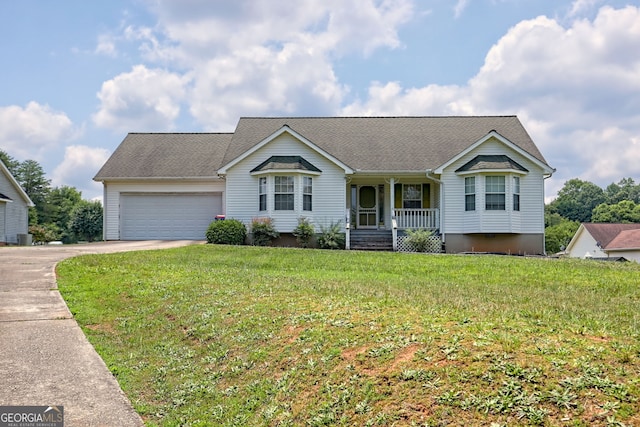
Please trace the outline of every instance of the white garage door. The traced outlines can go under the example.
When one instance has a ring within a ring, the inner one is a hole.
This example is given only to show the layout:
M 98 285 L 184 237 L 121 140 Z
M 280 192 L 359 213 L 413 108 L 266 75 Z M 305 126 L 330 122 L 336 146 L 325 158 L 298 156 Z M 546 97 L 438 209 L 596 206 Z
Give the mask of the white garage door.
M 222 213 L 222 193 L 193 193 L 189 194 L 167 193 L 121 194 L 121 240 L 179 240 L 183 239 L 204 240 L 207 227 L 214 220 L 215 216 Z

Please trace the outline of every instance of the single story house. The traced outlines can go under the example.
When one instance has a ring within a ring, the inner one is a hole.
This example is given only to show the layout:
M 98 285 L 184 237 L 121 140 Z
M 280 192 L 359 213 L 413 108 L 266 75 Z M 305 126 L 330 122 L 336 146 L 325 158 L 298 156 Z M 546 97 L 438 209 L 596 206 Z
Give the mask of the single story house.
M 32 201 L 16 180 L 2 161 L 0 161 L 0 245 L 24 243 L 21 239 L 28 235 L 29 207 L 35 206 Z
M 565 250 L 567 256 L 577 258 L 625 258 L 625 259 L 640 262 L 640 224 L 602 223 L 582 223 Z
M 270 217 L 281 234 L 291 233 L 302 216 L 318 227 L 339 223 L 347 236 L 347 248 L 358 233 L 375 232 L 389 235 L 395 244 L 406 228 L 437 230 L 447 252 L 497 252 L 519 254 L 544 254 L 544 179 L 554 173 L 516 116 L 474 116 L 470 117 L 306 117 L 240 118 L 234 133 L 131 133 L 126 137 L 93 179 L 104 184 L 104 240 L 166 239 L 203 239 L 206 227 L 218 215 L 241 220 L 249 226 L 253 218 Z

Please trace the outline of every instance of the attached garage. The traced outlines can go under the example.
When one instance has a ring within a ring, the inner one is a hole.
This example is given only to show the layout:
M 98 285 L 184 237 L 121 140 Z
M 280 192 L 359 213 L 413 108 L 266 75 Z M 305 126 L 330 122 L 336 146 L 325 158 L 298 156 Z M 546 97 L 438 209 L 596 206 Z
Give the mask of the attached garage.
M 215 216 L 223 212 L 222 203 L 222 193 L 120 193 L 120 240 L 204 240 L 207 227 L 214 220 Z

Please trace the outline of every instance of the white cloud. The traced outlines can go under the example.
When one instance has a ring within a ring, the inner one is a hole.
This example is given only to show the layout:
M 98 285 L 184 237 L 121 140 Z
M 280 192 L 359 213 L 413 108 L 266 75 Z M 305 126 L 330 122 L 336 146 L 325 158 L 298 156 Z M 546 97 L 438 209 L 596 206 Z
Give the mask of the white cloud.
M 359 0 L 347 2 L 340 0 L 312 0 L 304 2 L 292 2 L 285 0 L 241 0 L 222 4 L 199 0 L 183 2 L 156 0 L 151 4 L 160 19 L 156 29 L 128 27 L 125 32 L 128 40 L 139 40 L 145 57 L 149 60 L 169 64 L 192 78 L 186 101 L 191 106 L 190 112 L 204 128 L 212 130 L 231 129 L 241 115 L 330 114 L 338 110 L 348 89 L 337 81 L 332 60 L 346 54 L 367 55 L 379 48 L 398 48 L 401 44 L 397 29 L 412 18 L 414 12 L 412 0 Z M 137 96 L 145 97 L 144 92 L 130 94 L 131 103 Z M 113 120 L 97 120 L 107 126 L 114 124 Z
M 569 13 L 569 17 L 576 17 L 581 15 L 594 9 L 598 4 L 602 3 L 602 0 L 574 0 L 571 6 Z
M 3 149 L 10 155 L 20 160 L 30 159 L 40 161 L 47 151 L 53 150 L 65 142 L 76 139 L 83 132 L 76 127 L 65 113 L 54 110 L 47 105 L 42 105 L 36 102 L 30 102 L 24 108 L 13 105 L 5 107 L 0 107 L 0 139 Z
M 90 147 L 83 145 L 72 145 L 66 147 L 63 161 L 56 167 L 51 175 L 51 183 L 53 187 L 65 185 L 71 186 L 81 191 L 85 199 L 98 197 L 102 192 L 102 184 L 91 180 L 106 161 L 110 155 L 109 151 L 105 149 Z
M 454 8 L 454 16 L 456 19 L 460 17 L 466 8 L 468 4 L 468 0 L 457 0 L 456 4 Z
M 423 88 L 404 89 L 397 83 L 372 83 L 367 100 L 355 102 L 342 110 L 349 114 L 517 114 L 551 165 L 559 170 L 548 183 L 549 192 L 554 194 L 569 179 L 577 177 L 605 186 L 624 177 L 632 177 L 639 181 L 640 89 L 640 8 L 632 6 L 616 9 L 606 6 L 600 9 L 593 20 L 577 20 L 565 27 L 552 18 L 542 17 L 520 22 L 495 44 L 486 56 L 484 65 L 465 87 L 431 85 Z
M 465 101 L 466 90 L 457 86 L 445 86 L 431 85 L 421 88 L 412 88 L 404 90 L 397 81 L 384 84 L 375 81 L 370 87 L 368 93 L 369 97 L 366 102 L 358 101 L 343 108 L 341 114 L 347 116 L 363 116 L 386 115 L 390 116 L 411 115 L 464 115 L 470 113 L 469 108 Z
M 180 104 L 184 97 L 185 91 L 185 85 L 188 79 L 180 75 L 159 69 L 150 69 L 141 64 L 133 68 L 131 72 L 118 75 L 114 79 L 104 82 L 100 91 L 97 95 L 100 101 L 99 111 L 92 117 L 97 126 L 125 132 L 130 131 L 167 131 L 173 129 L 173 123 L 180 113 Z
M 103 34 L 98 37 L 98 42 L 94 52 L 97 54 L 112 57 L 112 58 L 117 56 L 118 52 L 117 53 L 116 43 L 113 37 L 107 34 Z

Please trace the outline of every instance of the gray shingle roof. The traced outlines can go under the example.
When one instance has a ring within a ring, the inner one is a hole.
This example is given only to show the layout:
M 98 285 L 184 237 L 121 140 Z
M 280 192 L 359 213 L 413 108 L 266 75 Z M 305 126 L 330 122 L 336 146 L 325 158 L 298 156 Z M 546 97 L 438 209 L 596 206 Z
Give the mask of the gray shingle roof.
M 518 163 L 506 155 L 478 155 L 454 172 L 465 172 L 481 170 L 516 170 L 524 172 L 528 172 L 528 170 Z
M 96 175 L 93 180 L 136 178 L 189 178 L 214 177 L 231 140 L 232 134 L 226 133 L 129 133 Z
M 96 175 L 94 180 L 137 178 L 194 178 L 215 176 L 218 169 L 234 160 L 286 125 L 318 147 L 356 171 L 423 171 L 436 168 L 451 159 L 494 130 L 543 163 L 546 161 L 516 116 L 472 116 L 468 117 L 317 117 L 241 118 L 234 133 L 132 133 L 128 135 Z
M 547 163 L 516 116 L 473 116 L 469 117 L 386 117 L 272 118 L 241 118 L 235 131 L 229 149 L 224 157 L 223 164 L 228 164 L 258 143 L 286 125 L 353 169 L 365 171 L 422 171 L 440 166 L 494 130 L 542 162 Z

